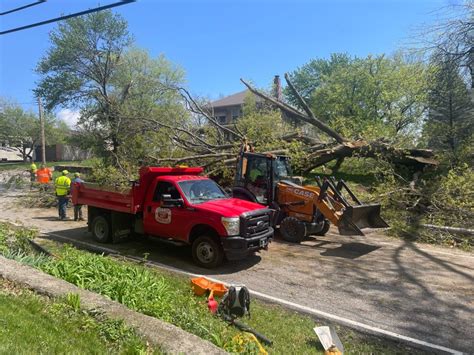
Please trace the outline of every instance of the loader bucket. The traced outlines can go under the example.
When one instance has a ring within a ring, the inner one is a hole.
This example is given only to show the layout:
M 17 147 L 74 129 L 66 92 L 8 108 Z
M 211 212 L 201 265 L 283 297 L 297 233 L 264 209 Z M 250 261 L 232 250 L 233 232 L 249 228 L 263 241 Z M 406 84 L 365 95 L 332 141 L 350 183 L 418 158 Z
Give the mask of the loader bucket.
M 381 208 L 380 204 L 371 204 L 369 205 L 364 205 L 350 206 L 345 209 L 338 227 L 340 235 L 364 235 L 361 229 L 366 228 L 385 228 L 389 225 L 381 218 L 380 214 Z

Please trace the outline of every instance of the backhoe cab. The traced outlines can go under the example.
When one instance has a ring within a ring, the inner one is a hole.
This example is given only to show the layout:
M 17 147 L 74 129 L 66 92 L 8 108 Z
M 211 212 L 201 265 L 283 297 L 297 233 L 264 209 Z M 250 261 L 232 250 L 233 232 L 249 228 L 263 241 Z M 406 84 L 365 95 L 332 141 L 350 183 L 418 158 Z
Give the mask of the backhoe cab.
M 389 226 L 380 216 L 380 204 L 364 204 L 356 197 L 343 180 L 336 182 L 334 178 L 316 179 L 318 186 L 302 186 L 302 177 L 293 177 L 291 171 L 288 157 L 248 152 L 241 152 L 238 162 L 233 193 L 234 197 L 259 203 L 275 210 L 273 218 L 273 226 L 280 226 L 281 235 L 286 241 L 299 242 L 309 235 L 325 235 L 331 223 L 337 226 L 341 235 L 364 235 L 362 228 L 384 228 Z

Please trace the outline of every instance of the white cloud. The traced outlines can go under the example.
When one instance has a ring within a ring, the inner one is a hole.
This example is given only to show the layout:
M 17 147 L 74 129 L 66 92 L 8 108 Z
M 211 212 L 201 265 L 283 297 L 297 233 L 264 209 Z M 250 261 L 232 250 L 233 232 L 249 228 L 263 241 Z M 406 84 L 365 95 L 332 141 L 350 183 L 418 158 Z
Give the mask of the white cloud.
M 61 120 L 65 122 L 71 128 L 76 126 L 79 116 L 80 118 L 80 113 L 81 112 L 68 109 L 62 109 L 57 113 L 57 117 Z

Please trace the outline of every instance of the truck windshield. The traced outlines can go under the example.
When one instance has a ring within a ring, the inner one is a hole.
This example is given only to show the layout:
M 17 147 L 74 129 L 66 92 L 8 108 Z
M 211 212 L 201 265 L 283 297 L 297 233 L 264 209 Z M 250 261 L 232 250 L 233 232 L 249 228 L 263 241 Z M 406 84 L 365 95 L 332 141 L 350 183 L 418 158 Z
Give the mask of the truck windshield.
M 186 198 L 191 204 L 197 204 L 212 200 L 219 199 L 227 198 L 226 194 L 223 191 L 214 181 L 207 179 L 203 180 L 194 180 L 182 181 L 178 183 Z

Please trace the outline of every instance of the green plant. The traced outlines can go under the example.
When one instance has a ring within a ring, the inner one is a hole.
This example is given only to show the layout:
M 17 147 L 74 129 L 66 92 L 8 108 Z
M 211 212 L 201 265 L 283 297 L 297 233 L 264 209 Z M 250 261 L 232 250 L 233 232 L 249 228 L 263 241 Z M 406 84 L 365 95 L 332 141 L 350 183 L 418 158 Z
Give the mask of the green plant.
M 76 312 L 77 312 L 80 310 L 81 306 L 80 298 L 79 294 L 73 293 L 68 293 L 65 298 L 64 302 L 69 306 Z
M 49 260 L 49 257 L 43 254 L 34 254 L 22 251 L 14 251 L 8 250 L 0 254 L 2 254 L 5 257 L 19 262 L 30 266 L 37 267 L 45 263 Z

